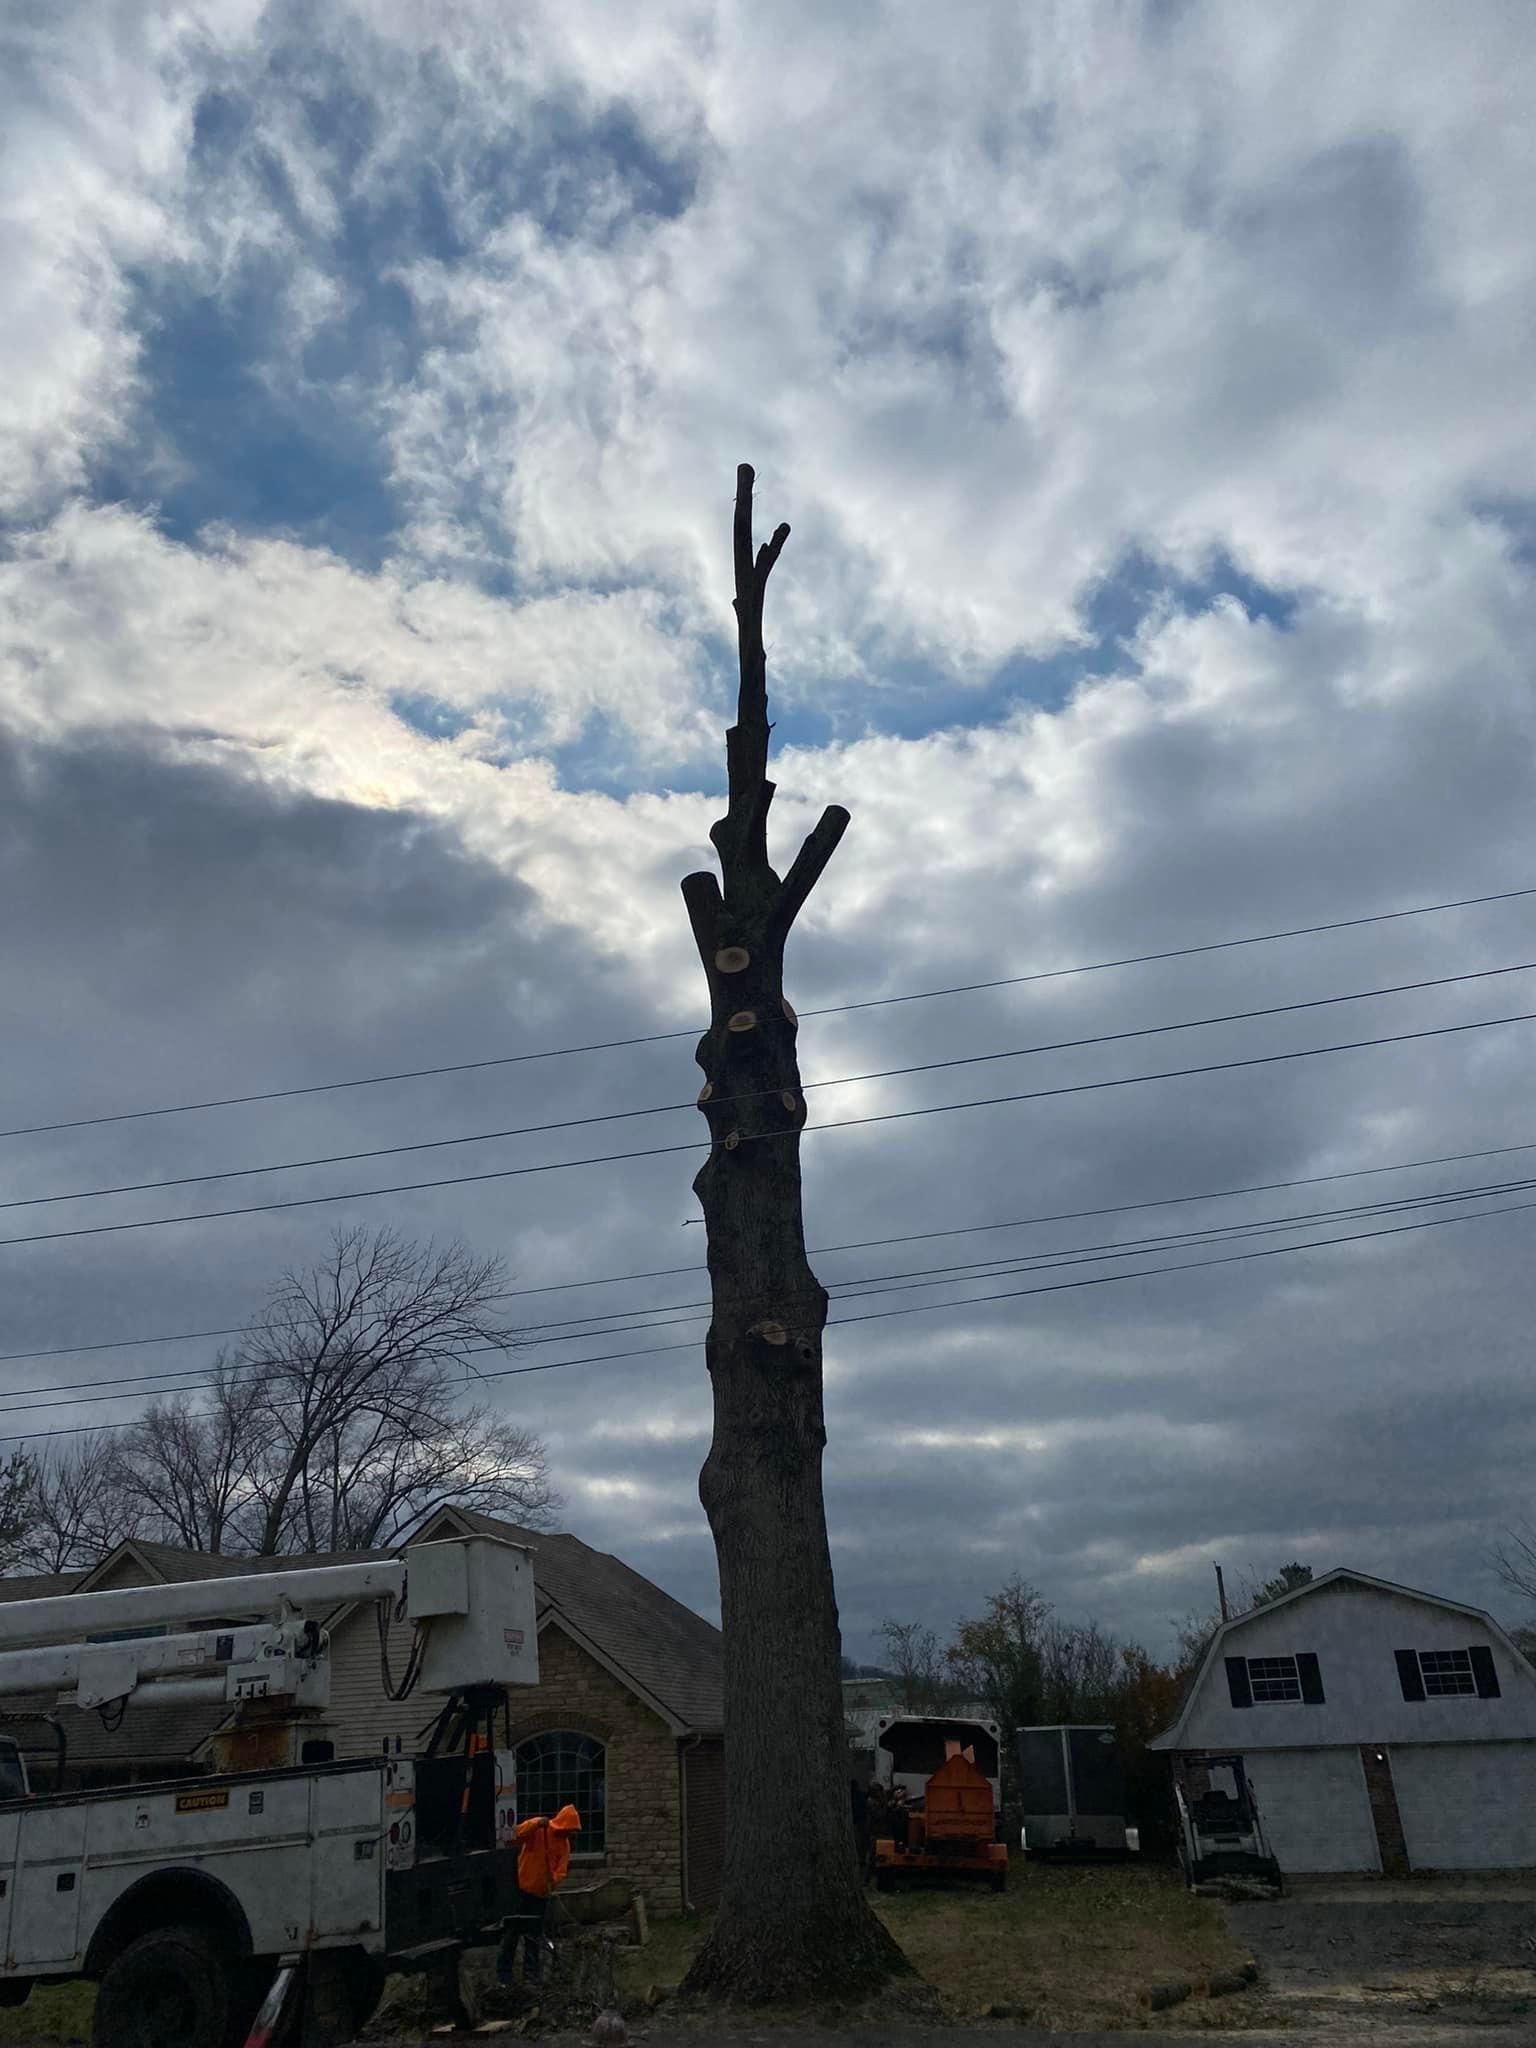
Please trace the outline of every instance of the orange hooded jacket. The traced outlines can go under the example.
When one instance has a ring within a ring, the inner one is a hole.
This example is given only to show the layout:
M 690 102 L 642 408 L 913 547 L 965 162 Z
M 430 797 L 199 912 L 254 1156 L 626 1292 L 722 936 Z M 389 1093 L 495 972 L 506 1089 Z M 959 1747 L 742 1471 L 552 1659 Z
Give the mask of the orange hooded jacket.
M 572 1838 L 580 1832 L 582 1823 L 575 1806 L 566 1803 L 553 1817 L 537 1816 L 520 1822 L 514 1831 L 519 1847 L 517 1885 L 524 1894 L 547 1898 L 566 1875 L 570 1860 Z

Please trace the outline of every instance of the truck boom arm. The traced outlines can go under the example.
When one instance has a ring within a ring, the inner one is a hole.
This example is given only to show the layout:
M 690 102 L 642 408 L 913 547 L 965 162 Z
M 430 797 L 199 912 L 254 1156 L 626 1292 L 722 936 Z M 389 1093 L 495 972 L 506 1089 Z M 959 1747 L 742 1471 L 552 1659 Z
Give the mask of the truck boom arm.
M 0 1648 L 110 1630 L 247 1616 L 258 1617 L 302 1607 L 326 1607 L 360 1599 L 398 1598 L 405 1586 L 406 1564 L 401 1558 L 381 1560 L 72 1594 L 0 1604 Z
M 475 1688 L 537 1683 L 537 1618 L 528 1550 L 486 1533 L 410 1546 L 401 1557 L 247 1574 L 0 1603 L 0 1698 L 62 1687 L 60 1703 L 88 1709 L 141 1694 L 156 1700 L 240 1701 L 282 1696 L 302 1708 L 323 1708 L 329 1701 L 328 1638 L 300 1609 L 329 1611 L 360 1600 L 403 1607 L 418 1632 L 411 1685 L 450 1696 Z M 198 1632 L 157 1635 L 168 1623 L 219 1622 Z

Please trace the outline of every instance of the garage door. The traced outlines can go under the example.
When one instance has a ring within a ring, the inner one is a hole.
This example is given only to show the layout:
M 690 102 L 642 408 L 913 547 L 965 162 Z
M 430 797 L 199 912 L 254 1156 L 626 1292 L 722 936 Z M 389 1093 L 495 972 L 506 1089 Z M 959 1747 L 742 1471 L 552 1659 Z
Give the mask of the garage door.
M 1284 1873 L 1378 1871 L 1381 1863 L 1357 1749 L 1247 1751 L 1243 1761 L 1272 1850 Z
M 1492 1743 L 1394 1746 L 1389 1754 L 1410 1866 L 1416 1869 L 1468 1869 L 1536 1866 L 1536 1743 Z

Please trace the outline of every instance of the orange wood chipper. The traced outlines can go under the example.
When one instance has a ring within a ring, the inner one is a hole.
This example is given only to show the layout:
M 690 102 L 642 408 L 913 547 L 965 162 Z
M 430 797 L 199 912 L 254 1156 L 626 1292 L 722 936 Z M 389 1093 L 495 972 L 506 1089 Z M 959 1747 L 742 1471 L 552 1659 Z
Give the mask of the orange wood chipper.
M 944 1762 L 926 1780 L 919 1804 L 894 1810 L 890 1818 L 897 1831 L 877 1834 L 872 1848 L 876 1888 L 889 1892 L 900 1881 L 920 1873 L 969 1872 L 986 1878 L 996 1892 L 1006 1889 L 1008 1864 L 1007 1846 L 997 1839 L 997 1817 L 992 1783 L 977 1766 L 974 1749 L 949 1739 Z

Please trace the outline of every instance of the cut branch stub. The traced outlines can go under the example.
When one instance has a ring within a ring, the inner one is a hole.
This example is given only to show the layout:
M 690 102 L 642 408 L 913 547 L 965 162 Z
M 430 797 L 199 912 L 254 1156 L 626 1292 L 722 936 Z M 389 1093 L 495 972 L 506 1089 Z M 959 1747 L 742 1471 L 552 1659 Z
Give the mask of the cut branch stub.
M 722 974 L 735 974 L 743 971 L 751 964 L 751 953 L 743 946 L 726 946 L 717 951 L 714 957 L 716 967 Z
M 727 1029 L 734 1033 L 747 1033 L 756 1027 L 758 1019 L 755 1011 L 748 1009 L 735 1012 L 728 1020 Z
M 788 1337 L 785 1327 L 777 1321 L 765 1321 L 751 1328 L 747 1334 L 757 1336 L 763 1342 L 776 1347 L 781 1347 L 787 1343 Z
M 701 1107 L 711 1099 L 714 1093 L 713 1083 L 706 1082 L 699 1092 L 697 1099 L 698 1105 Z
M 797 1025 L 798 1021 L 797 1014 L 787 998 L 781 998 L 781 1006 L 786 1019 L 792 1024 Z

